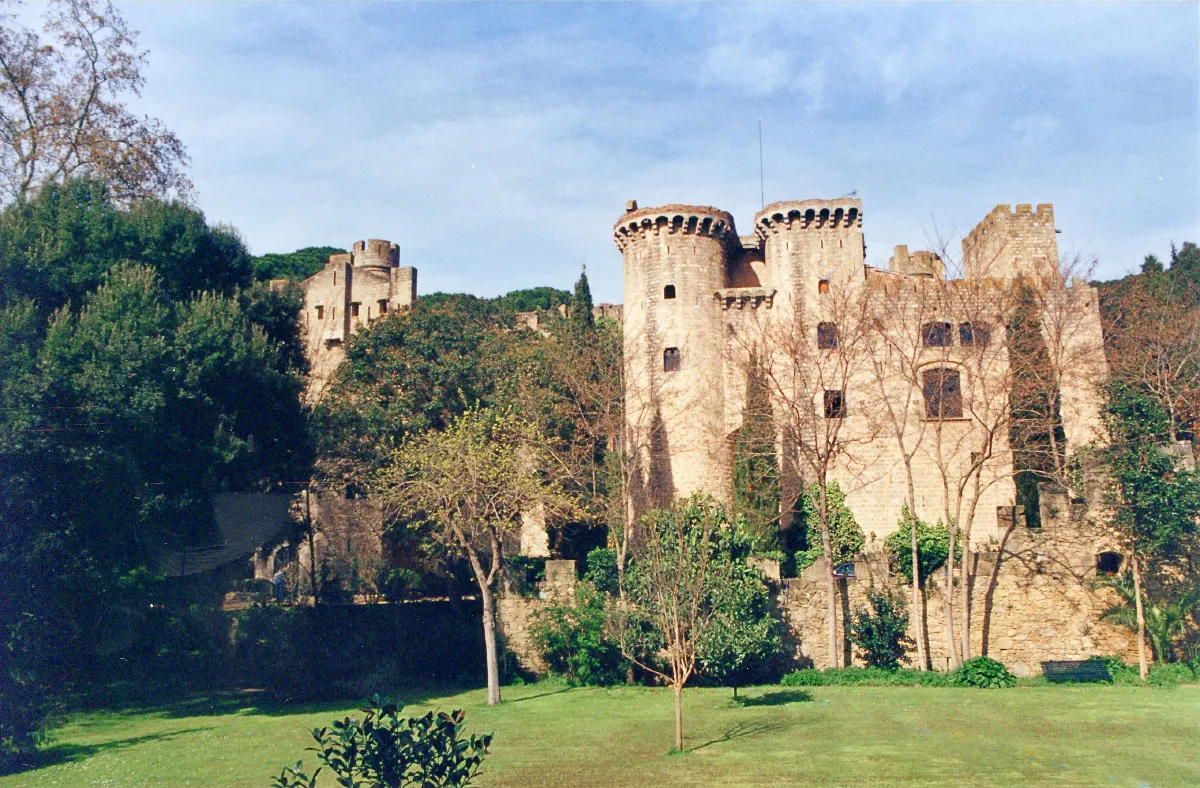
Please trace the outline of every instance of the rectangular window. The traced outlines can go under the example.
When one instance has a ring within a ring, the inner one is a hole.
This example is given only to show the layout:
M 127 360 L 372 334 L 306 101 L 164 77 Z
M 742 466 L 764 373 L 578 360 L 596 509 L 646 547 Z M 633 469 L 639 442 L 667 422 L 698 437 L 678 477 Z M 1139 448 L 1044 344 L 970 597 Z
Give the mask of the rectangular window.
M 316 313 L 316 317 L 318 320 L 322 320 L 324 316 L 324 309 L 323 305 L 317 305 L 315 308 Z
M 967 322 L 959 325 L 960 344 L 963 346 L 974 346 L 983 347 L 987 346 L 990 340 L 990 326 L 986 323 L 979 322 L 975 323 Z
M 821 279 L 818 283 L 818 294 L 828 294 L 830 290 L 830 283 L 828 279 Z
M 824 414 L 826 419 L 840 419 L 845 417 L 845 396 L 843 390 L 824 390 Z
M 359 316 L 360 306 L 359 302 L 351 302 L 351 315 L 355 317 Z
M 379 314 L 386 314 L 388 311 L 388 299 L 381 299 L 378 301 L 379 309 Z
M 673 372 L 680 370 L 681 360 L 679 348 L 672 347 L 664 349 L 663 360 L 664 372 Z
M 926 407 L 926 415 L 930 418 L 962 418 L 962 400 L 959 373 L 952 369 L 938 368 L 923 371 L 923 391 Z
M 943 347 L 952 345 L 951 332 L 951 324 L 947 322 L 933 322 L 922 325 L 922 341 L 925 346 Z
M 838 345 L 838 340 L 836 324 L 831 322 L 822 322 L 818 324 L 817 333 L 817 344 L 819 349 L 836 349 Z

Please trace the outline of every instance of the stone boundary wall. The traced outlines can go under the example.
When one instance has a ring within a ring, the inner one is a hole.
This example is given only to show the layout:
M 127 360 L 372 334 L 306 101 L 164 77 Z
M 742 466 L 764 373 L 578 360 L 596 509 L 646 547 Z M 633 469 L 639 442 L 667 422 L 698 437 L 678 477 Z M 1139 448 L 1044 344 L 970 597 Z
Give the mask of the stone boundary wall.
M 1095 655 L 1114 655 L 1136 660 L 1136 639 L 1130 631 L 1100 619 L 1104 611 L 1117 600 L 1113 591 L 1096 587 L 1096 554 L 1111 549 L 1110 538 L 1101 529 L 1074 524 L 1032 529 L 1016 523 L 1006 530 L 1001 543 L 975 553 L 971 592 L 971 656 L 987 655 L 1004 663 L 1018 676 L 1039 674 L 1042 660 L 1082 659 Z M 797 663 L 822 668 L 830 665 L 827 646 L 824 559 L 820 559 L 796 578 L 785 580 L 780 591 L 781 606 L 790 633 Z M 838 580 L 838 622 L 839 664 L 863 664 L 845 638 L 845 624 L 854 609 L 867 604 L 867 592 L 873 587 L 889 588 L 904 599 L 906 606 L 911 603 L 911 587 L 903 578 L 889 573 L 882 549 L 874 549 L 856 561 L 856 578 Z M 947 669 L 950 654 L 946 636 L 945 569 L 939 569 L 923 589 L 926 611 L 924 625 L 932 668 Z M 958 639 L 960 615 L 958 603 L 961 579 L 955 570 L 954 631 Z M 915 668 L 915 651 L 908 655 L 908 663 Z

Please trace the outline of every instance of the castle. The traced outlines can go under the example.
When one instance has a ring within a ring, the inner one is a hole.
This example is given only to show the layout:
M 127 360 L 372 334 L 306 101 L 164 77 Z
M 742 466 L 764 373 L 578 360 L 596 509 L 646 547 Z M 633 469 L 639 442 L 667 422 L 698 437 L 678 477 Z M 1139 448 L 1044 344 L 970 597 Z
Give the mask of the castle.
M 304 300 L 302 319 L 305 335 L 305 350 L 310 369 L 307 396 L 310 403 L 318 399 L 333 372 L 344 358 L 344 343 L 355 330 L 369 324 L 372 319 L 412 305 L 417 294 L 417 268 L 399 266 L 400 251 L 398 245 L 386 240 L 371 239 L 355 242 L 350 253 L 331 255 L 322 270 L 302 282 Z
M 1106 371 L 1097 292 L 1083 281 L 1067 282 L 1060 272 L 1052 205 L 997 206 L 962 242 L 961 277 L 947 277 L 943 255 L 896 246 L 887 271 L 866 266 L 860 199 L 774 202 L 755 215 L 752 234 L 739 236 L 732 215 L 714 207 L 681 205 L 641 208 L 632 200 L 614 226 L 614 240 L 624 259 L 624 349 L 626 368 L 626 450 L 636 458 L 635 514 L 699 490 L 732 501 L 736 436 L 751 417 L 771 424 L 781 495 L 781 528 L 790 527 L 792 501 L 820 475 L 838 483 L 868 542 L 857 570 L 860 600 L 867 583 L 895 583 L 881 549 L 884 537 L 897 530 L 902 503 L 911 499 L 921 519 L 951 521 L 970 532 L 974 653 L 988 653 L 1030 672 L 1038 660 L 1124 652 L 1128 635 L 1099 620 L 1108 600 L 1090 590 L 1097 573 L 1112 573 L 1121 559 L 1098 511 L 1102 497 L 1094 478 L 1074 488 L 1032 480 L 1023 492 L 1015 482 L 1024 466 L 1047 473 L 1047 463 L 1058 462 L 1059 479 L 1067 455 L 1098 438 L 1101 402 L 1097 385 Z M 819 580 L 832 569 L 822 563 L 788 584 L 790 619 L 804 655 L 819 665 L 833 664 L 819 636 L 825 620 Z M 1029 384 L 1031 361 L 1021 356 L 1037 356 L 1042 398 L 1054 406 L 1054 422 L 1035 452 L 1013 442 L 1019 388 Z M 756 376 L 769 401 L 768 412 L 748 415 L 749 389 Z M 947 658 L 946 644 L 930 633 L 932 664 Z M 941 628 L 937 597 L 930 595 L 929 628 Z M 1022 319 L 1033 342 L 1018 346 Z
M 677 205 L 641 209 L 631 201 L 613 229 L 624 263 L 624 305 L 597 306 L 598 313 L 624 320 L 626 451 L 633 461 L 632 516 L 695 491 L 733 500 L 734 438 L 753 416 L 771 423 L 780 487 L 780 528 L 791 527 L 790 503 L 822 473 L 839 484 L 868 542 L 854 569 L 839 578 L 843 608 L 839 629 L 870 586 L 899 583 L 882 552 L 883 538 L 897 530 L 901 503 L 912 499 L 917 515 L 928 521 L 951 519 L 970 532 L 971 651 L 1000 658 L 1020 673 L 1033 673 L 1039 660 L 1132 652 L 1133 637 L 1101 618 L 1111 598 L 1093 588 L 1095 577 L 1119 570 L 1121 551 L 1103 525 L 1095 479 L 1070 487 L 1033 481 L 1033 493 L 1014 482 L 1030 453 L 1013 442 L 1014 370 L 1021 354 L 1036 354 L 1050 372 L 1046 394 L 1054 403 L 1051 456 L 1060 459 L 1097 439 L 1101 402 L 1095 384 L 1106 373 L 1097 294 L 1088 284 L 1061 278 L 1052 205 L 997 206 L 963 241 L 960 276 L 948 276 L 943 254 L 895 246 L 887 271 L 866 266 L 860 199 L 775 202 L 756 214 L 750 235 L 739 236 L 732 215 L 713 207 Z M 368 240 L 337 256 L 303 283 L 306 348 L 311 368 L 309 400 L 316 401 L 343 356 L 345 339 L 375 318 L 410 305 L 416 298 L 416 269 L 399 267 L 399 248 L 387 241 Z M 781 604 L 800 658 L 820 666 L 851 661 L 848 643 L 843 655 L 825 654 L 823 581 L 832 568 L 818 560 L 799 577 L 781 581 Z M 930 665 L 946 665 L 945 580 L 940 573 L 926 583 L 926 624 Z M 499 612 L 511 646 L 520 653 L 528 606 L 511 599 Z M 1025 308 L 1035 329 L 1037 353 L 1014 344 L 1014 317 Z M 769 400 L 768 413 L 749 414 L 754 378 Z M 342 513 L 353 520 L 378 519 L 375 509 Z M 319 509 L 344 505 L 319 493 Z M 537 314 L 520 318 L 536 328 Z

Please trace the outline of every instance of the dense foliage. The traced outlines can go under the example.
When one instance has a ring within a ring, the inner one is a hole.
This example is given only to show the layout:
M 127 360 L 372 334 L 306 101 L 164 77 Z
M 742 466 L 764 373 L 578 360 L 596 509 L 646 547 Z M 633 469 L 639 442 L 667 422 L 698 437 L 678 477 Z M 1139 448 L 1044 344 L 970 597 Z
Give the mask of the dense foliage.
M 950 532 L 939 520 L 934 526 L 914 516 L 905 501 L 902 506 L 898 530 L 887 536 L 884 541 L 885 552 L 894 571 L 911 583 L 913 575 L 911 533 L 915 521 L 917 536 L 921 585 L 925 584 L 935 571 L 945 565 L 949 550 Z M 961 543 L 956 543 L 956 560 L 961 558 Z
M 830 540 L 833 553 L 832 566 L 848 562 L 853 562 L 862 551 L 865 544 L 864 534 L 845 501 L 845 495 L 836 481 L 831 481 L 827 487 Z M 805 548 L 796 552 L 795 559 L 797 575 L 825 553 L 822 544 L 817 502 L 820 490 L 814 485 L 801 495 L 797 505 L 797 520 L 793 527 L 805 533 Z
M 331 255 L 345 253 L 345 249 L 329 246 L 303 247 L 291 253 L 267 253 L 252 259 L 254 277 L 260 281 L 266 281 L 285 278 L 299 281 L 307 278 L 320 271 Z
M 760 361 L 752 357 L 747 367 L 746 400 L 741 427 L 734 433 L 733 448 L 733 512 L 742 519 L 758 553 L 774 551 L 788 546 L 780 543 L 780 488 L 776 457 L 775 429 L 772 417 L 768 389 Z
M 571 684 L 587 686 L 606 686 L 624 681 L 629 671 L 630 663 L 622 654 L 618 643 L 607 634 L 607 609 L 609 597 L 587 582 L 579 583 L 572 599 L 555 601 L 535 613 L 530 632 L 534 644 L 550 671 L 566 677 Z
M 750 541 L 742 534 L 743 545 L 731 552 L 733 559 L 728 566 L 721 566 L 721 575 L 714 578 L 710 595 L 711 602 L 717 613 L 697 640 L 697 657 L 700 675 L 705 679 L 733 688 L 735 698 L 738 687 L 771 679 L 781 645 L 780 622 L 772 610 L 769 590 L 761 572 L 747 565 L 744 557 L 750 551 Z M 736 532 L 730 539 L 737 539 Z
M 297 293 L 249 286 L 248 258 L 234 231 L 208 227 L 199 213 L 179 203 L 142 202 L 118 208 L 101 183 L 73 181 L 49 185 L 28 202 L 11 205 L 0 216 L 0 565 L 10 592 L 0 596 L 0 627 L 9 634 L 0 653 L 0 685 L 6 706 L 36 726 L 37 706 L 25 701 L 100 669 L 106 655 L 129 647 L 128 630 L 153 600 L 145 595 L 159 556 L 213 540 L 212 497 L 222 491 L 264 491 L 308 474 L 307 422 L 300 402 L 302 357 L 296 320 Z
M 849 624 L 850 633 L 849 639 L 860 651 L 868 665 L 889 670 L 897 669 L 908 648 L 915 644 L 907 635 L 908 615 L 903 599 L 883 590 L 871 589 L 868 593 L 869 608 L 857 607 Z
M 375 695 L 362 720 L 347 717 L 312 732 L 321 766 L 311 777 L 302 772 L 302 763 L 284 768 L 272 784 L 276 788 L 315 787 L 318 773 L 324 768 L 330 769 L 339 785 L 349 788 L 376 786 L 384 788 L 453 788 L 470 785 L 478 773 L 493 735 L 464 735 L 465 711 L 429 712 L 420 717 L 407 718 L 399 716 L 402 706 L 389 702 Z

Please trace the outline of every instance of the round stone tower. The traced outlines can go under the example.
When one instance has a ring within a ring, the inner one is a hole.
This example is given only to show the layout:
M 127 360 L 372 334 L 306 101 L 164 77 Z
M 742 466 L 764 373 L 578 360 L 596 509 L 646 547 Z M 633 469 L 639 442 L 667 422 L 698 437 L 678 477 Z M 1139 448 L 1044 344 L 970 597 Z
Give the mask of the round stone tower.
M 838 285 L 861 281 L 864 276 L 865 249 L 862 231 L 862 201 L 854 197 L 832 200 L 811 200 L 778 202 L 767 206 L 755 216 L 755 233 L 764 245 L 764 258 L 781 292 L 792 297 L 784 300 L 790 303 L 798 298 L 805 301 Z
M 731 214 L 711 207 L 678 205 L 641 209 L 632 201 L 614 228 L 614 239 L 624 258 L 624 348 L 626 371 L 627 452 L 639 458 L 643 496 L 634 491 L 635 506 L 639 511 L 700 490 L 728 499 L 731 491 L 731 459 L 723 431 L 723 314 L 713 294 L 725 285 L 725 270 L 741 247 Z

